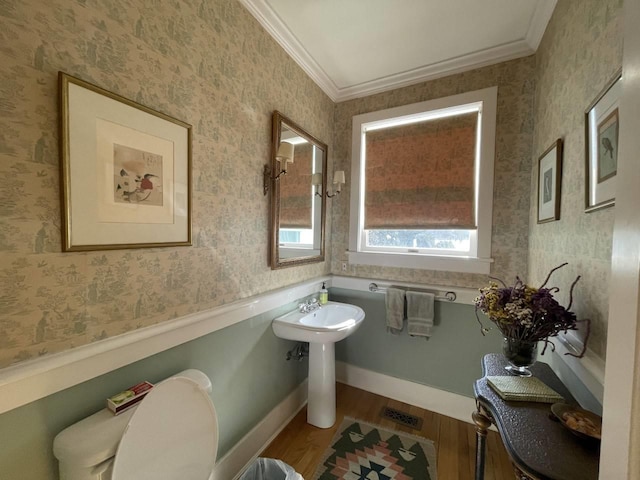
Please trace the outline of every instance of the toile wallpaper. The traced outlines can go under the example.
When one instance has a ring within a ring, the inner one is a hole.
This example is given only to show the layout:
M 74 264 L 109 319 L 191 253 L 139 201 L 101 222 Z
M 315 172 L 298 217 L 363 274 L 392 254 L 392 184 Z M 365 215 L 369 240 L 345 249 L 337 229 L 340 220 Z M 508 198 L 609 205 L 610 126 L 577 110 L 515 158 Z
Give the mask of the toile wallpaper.
M 535 60 L 532 56 L 498 64 L 338 104 L 335 117 L 334 157 L 337 168 L 345 170 L 349 179 L 351 168 L 352 117 L 356 115 L 452 95 L 498 85 L 498 97 L 492 251 L 493 258 L 492 275 L 507 279 L 513 278 L 517 275 L 526 276 L 527 264 L 531 144 L 533 131 L 533 107 L 535 83 L 534 76 Z M 487 277 L 483 275 L 412 269 L 407 269 L 359 265 L 349 265 L 347 273 L 351 276 L 430 284 L 458 286 L 476 288 L 487 282 Z M 341 198 L 333 201 L 331 243 L 332 249 L 332 273 L 341 274 L 341 263 L 347 261 L 349 226 L 349 203 L 350 187 L 347 183 Z
M 262 197 L 262 167 L 270 155 L 272 110 L 279 110 L 329 146 L 329 172 L 342 169 L 350 179 L 351 116 L 498 85 L 498 107 L 491 274 L 509 281 L 518 275 L 538 284 L 552 267 L 567 260 L 571 265 L 555 277 L 557 286 L 568 287 L 577 273 L 583 276 L 576 293 L 575 311 L 594 320 L 590 347 L 603 358 L 606 336 L 608 283 L 614 208 L 584 214 L 584 110 L 621 64 L 621 0 L 564 0 L 558 3 L 538 54 L 334 105 L 236 0 L 50 0 L 0 0 L 0 176 L 0 308 L 0 367 L 79 346 L 328 273 L 342 274 L 341 263 L 347 259 L 349 220 L 349 184 L 328 204 L 328 262 L 272 271 L 268 265 L 268 197 Z M 59 69 L 193 125 L 193 246 L 61 254 L 57 81 Z M 537 158 L 558 136 L 565 139 L 561 220 L 537 226 L 535 219 Z M 488 280 L 481 275 L 350 265 L 347 275 L 476 288 Z
M 269 199 L 262 194 L 262 168 L 270 155 L 272 110 L 279 110 L 324 142 L 331 144 L 334 104 L 236 0 L 50 0 L 0 0 L 0 177 L 0 326 L 0 367 L 78 346 L 325 274 L 329 269 L 328 262 L 272 272 L 268 265 Z M 61 254 L 57 79 L 59 69 L 193 125 L 193 246 Z
M 589 1 L 570 0 L 558 3 L 537 53 L 532 56 L 338 104 L 334 131 L 335 163 L 350 173 L 351 161 L 351 118 L 355 115 L 498 85 L 498 106 L 492 250 L 493 263 L 491 275 L 511 282 L 517 275 L 534 285 L 542 283 L 550 270 L 561 263 L 570 262 L 568 266 L 554 274 L 552 284 L 561 288 L 558 298 L 565 306 L 569 301 L 568 288 L 578 274 L 582 276 L 575 293 L 573 309 L 579 317 L 592 319 L 590 350 L 604 358 L 605 354 L 611 250 L 614 213 L 612 208 L 584 214 L 584 111 L 622 64 L 622 37 L 621 0 Z M 537 225 L 537 158 L 559 137 L 564 138 L 564 157 L 560 221 Z M 486 276 L 469 274 L 358 265 L 348 265 L 348 274 L 352 276 L 475 288 L 487 282 Z M 337 274 L 341 273 L 341 263 L 347 261 L 349 222 L 349 201 L 344 199 L 333 204 L 332 253 L 331 271 Z M 348 197 L 349 185 L 342 190 Z
M 558 297 L 564 305 L 569 301 L 569 287 L 577 275 L 582 275 L 574 293 L 573 309 L 579 317 L 592 319 L 589 350 L 605 358 L 611 252 L 615 206 L 585 214 L 585 140 L 584 111 L 622 65 L 622 0 L 564 0 L 559 2 L 536 55 L 536 102 L 534 112 L 534 133 L 532 163 L 529 263 L 529 283 L 541 285 L 551 268 L 569 261 L 568 266 L 555 273 L 550 284 L 562 288 Z M 537 158 L 558 138 L 563 138 L 564 146 L 560 221 L 537 225 Z

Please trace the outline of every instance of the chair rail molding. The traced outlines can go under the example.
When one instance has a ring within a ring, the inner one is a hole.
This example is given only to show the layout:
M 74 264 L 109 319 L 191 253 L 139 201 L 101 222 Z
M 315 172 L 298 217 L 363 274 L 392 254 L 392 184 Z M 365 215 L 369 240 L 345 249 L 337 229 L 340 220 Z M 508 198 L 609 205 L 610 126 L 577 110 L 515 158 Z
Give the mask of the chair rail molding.
M 319 291 L 323 282 L 331 287 L 331 276 L 327 275 L 278 289 L 168 321 L 97 342 L 10 366 L 0 370 L 0 414 L 73 386 L 137 361 L 264 313 Z

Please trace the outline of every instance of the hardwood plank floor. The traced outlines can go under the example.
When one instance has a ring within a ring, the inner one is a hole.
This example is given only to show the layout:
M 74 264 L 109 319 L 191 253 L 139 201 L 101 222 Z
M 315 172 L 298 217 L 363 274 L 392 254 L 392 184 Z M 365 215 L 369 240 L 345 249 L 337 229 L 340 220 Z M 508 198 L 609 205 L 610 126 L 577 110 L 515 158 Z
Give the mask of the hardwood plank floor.
M 345 415 L 384 427 L 420 436 L 434 441 L 436 445 L 438 480 L 473 480 L 475 464 L 475 427 L 471 424 L 467 423 L 343 384 L 337 382 L 337 419 L 334 427 L 327 429 L 319 429 L 306 423 L 306 408 L 302 409 L 263 452 L 261 456 L 280 459 L 290 465 L 307 480 L 311 480 L 316 469 Z M 489 432 L 487 444 L 485 480 L 500 480 L 513 479 L 514 475 L 508 456 L 497 433 Z M 416 430 L 403 426 L 381 417 L 379 412 L 386 406 L 409 412 L 424 419 L 421 430 Z

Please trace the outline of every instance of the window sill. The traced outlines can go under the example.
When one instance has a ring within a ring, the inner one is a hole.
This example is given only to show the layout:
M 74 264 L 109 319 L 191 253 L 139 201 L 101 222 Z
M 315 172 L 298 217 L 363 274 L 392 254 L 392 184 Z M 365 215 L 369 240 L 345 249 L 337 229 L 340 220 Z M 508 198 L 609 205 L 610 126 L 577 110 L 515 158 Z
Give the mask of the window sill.
M 438 255 L 410 254 L 380 253 L 367 253 L 348 251 L 349 264 L 371 265 L 376 266 L 432 270 L 462 273 L 489 274 L 493 259 L 486 258 L 461 257 Z

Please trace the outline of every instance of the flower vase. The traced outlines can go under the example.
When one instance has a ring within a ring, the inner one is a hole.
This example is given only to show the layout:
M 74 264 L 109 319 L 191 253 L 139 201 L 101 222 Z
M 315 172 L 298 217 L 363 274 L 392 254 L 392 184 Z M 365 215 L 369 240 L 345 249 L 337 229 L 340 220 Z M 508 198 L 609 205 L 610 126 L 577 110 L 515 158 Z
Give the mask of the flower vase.
M 504 337 L 503 346 L 503 353 L 510 364 L 504 368 L 511 374 L 519 376 L 530 377 L 532 374 L 528 367 L 532 366 L 535 362 L 537 357 L 537 342 L 533 341 L 522 340 L 514 338 Z

